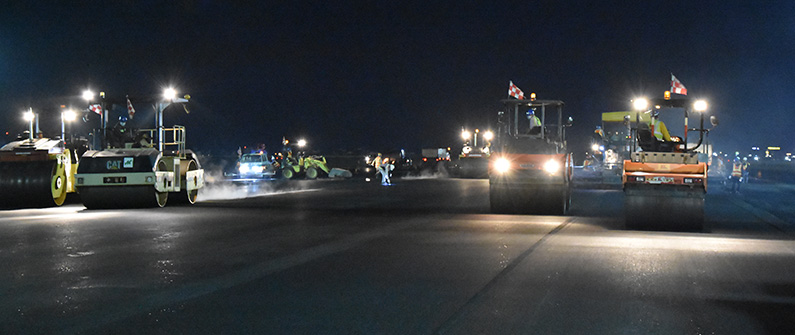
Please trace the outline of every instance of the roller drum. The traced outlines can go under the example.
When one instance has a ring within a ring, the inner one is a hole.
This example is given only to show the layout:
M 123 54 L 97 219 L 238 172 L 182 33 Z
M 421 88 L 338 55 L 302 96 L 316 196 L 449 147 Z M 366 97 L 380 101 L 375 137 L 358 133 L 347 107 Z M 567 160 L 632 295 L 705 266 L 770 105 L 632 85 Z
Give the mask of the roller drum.
M 67 179 L 64 164 L 59 164 L 57 160 L 49 160 L 45 161 L 7 162 L 0 162 L 0 207 L 8 208 L 29 207 L 40 207 L 61 206 L 65 200 L 67 192 Z
M 186 175 L 187 172 L 197 170 L 199 167 L 195 160 L 182 160 L 180 162 L 181 182 L 181 189 L 179 193 L 174 195 L 169 199 L 171 204 L 190 205 L 195 203 L 198 196 L 198 188 L 190 191 L 187 190 L 188 183 L 197 183 L 193 180 L 187 180 Z
M 166 203 L 168 196 L 168 192 L 157 192 L 152 186 L 144 185 L 138 185 L 134 186 L 119 186 L 113 187 L 101 186 L 81 187 L 79 191 L 83 204 L 89 209 L 129 208 L 163 207 Z

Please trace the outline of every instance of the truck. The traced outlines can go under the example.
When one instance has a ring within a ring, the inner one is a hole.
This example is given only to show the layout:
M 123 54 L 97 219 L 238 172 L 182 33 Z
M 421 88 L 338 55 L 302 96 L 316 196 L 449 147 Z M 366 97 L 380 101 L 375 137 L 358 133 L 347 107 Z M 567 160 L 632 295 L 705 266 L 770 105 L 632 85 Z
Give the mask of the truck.
M 563 215 L 569 210 L 571 203 L 571 177 L 573 170 L 573 162 L 572 153 L 567 150 L 566 130 L 571 124 L 571 117 L 564 121 L 563 114 L 564 102 L 560 100 L 536 100 L 533 93 L 531 100 L 519 99 L 501 99 L 504 109 L 498 112 L 498 129 L 490 158 L 489 171 L 489 198 L 491 211 L 495 213 L 548 214 Z

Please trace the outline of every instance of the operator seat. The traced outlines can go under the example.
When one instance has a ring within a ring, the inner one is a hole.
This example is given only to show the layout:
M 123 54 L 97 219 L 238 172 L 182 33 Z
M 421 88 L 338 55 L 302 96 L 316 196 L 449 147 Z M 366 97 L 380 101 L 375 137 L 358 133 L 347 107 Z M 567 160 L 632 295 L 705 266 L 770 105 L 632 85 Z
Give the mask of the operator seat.
M 673 152 L 676 146 L 677 142 L 662 141 L 656 138 L 651 131 L 650 126 L 646 123 L 640 123 L 637 130 L 638 142 L 639 146 L 645 151 L 660 152 Z
M 637 131 L 638 143 L 643 151 L 659 151 L 659 141 L 654 137 L 648 124 L 646 123 L 639 123 Z

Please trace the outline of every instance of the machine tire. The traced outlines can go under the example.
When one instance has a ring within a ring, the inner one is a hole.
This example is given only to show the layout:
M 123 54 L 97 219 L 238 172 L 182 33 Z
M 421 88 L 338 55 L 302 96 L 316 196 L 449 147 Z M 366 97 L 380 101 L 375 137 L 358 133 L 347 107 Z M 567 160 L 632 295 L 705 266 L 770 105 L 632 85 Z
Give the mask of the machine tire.
M 293 167 L 286 167 L 281 170 L 281 174 L 284 179 L 291 179 L 293 178 L 295 174 L 293 169 L 291 168 Z
M 315 179 L 317 178 L 319 174 L 317 169 L 313 167 L 310 167 L 306 169 L 306 174 L 305 172 L 306 179 Z

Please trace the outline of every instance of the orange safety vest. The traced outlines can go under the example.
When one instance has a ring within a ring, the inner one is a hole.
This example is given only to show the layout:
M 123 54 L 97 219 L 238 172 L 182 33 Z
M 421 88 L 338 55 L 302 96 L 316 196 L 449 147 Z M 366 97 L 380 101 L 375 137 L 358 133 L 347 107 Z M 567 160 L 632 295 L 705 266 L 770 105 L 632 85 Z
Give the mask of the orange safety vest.
M 738 162 L 739 163 L 734 163 L 733 166 L 731 176 L 734 177 L 741 177 L 742 175 L 742 164 Z

